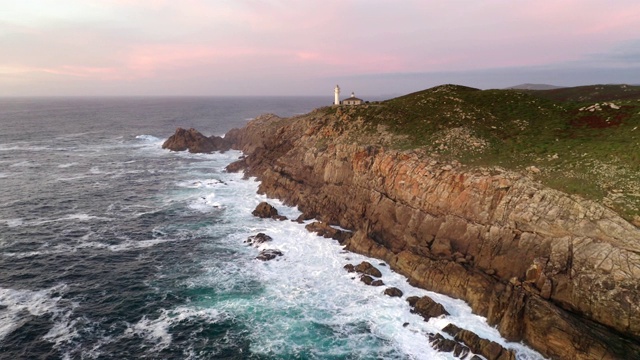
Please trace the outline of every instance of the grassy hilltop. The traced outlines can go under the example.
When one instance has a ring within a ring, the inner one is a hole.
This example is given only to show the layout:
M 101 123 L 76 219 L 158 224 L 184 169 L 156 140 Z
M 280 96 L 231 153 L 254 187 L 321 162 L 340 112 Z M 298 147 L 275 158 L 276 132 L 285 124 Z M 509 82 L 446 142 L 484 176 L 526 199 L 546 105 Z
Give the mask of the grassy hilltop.
M 356 130 L 353 140 L 363 142 L 381 142 L 395 149 L 421 149 L 433 156 L 448 160 L 456 160 L 467 166 L 487 168 L 499 167 L 525 172 L 551 187 L 602 202 L 630 220 L 640 223 L 640 87 L 625 85 L 600 85 L 548 90 L 481 90 L 457 85 L 444 85 L 382 102 L 355 107 L 332 107 L 325 110 L 353 123 L 347 127 Z

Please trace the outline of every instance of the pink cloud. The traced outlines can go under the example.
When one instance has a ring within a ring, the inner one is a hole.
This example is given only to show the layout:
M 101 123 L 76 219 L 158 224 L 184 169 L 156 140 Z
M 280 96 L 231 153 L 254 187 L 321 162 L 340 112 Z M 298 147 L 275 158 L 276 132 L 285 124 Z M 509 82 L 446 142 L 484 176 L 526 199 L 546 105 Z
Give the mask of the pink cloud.
M 0 73 L 11 74 L 45 73 L 48 74 L 78 77 L 86 77 L 99 78 L 105 80 L 118 78 L 118 69 L 110 67 L 97 67 L 75 66 L 44 67 L 37 67 L 23 66 L 17 65 L 19 66 L 7 66 L 0 68 Z

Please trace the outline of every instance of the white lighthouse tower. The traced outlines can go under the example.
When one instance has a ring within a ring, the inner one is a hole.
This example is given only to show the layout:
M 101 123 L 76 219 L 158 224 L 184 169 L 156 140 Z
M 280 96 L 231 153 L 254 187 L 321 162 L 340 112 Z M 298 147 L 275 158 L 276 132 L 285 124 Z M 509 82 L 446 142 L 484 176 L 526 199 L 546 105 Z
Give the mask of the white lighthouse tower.
M 338 85 L 337 84 L 334 90 L 334 97 L 335 95 L 334 103 L 335 105 L 339 105 L 340 103 L 340 89 Z

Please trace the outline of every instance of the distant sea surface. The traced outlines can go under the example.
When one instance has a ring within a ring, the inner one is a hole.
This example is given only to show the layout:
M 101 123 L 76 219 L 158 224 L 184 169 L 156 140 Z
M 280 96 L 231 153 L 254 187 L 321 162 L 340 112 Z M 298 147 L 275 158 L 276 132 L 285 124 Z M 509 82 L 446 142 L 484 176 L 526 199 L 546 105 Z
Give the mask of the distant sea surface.
M 257 194 L 257 181 L 223 171 L 225 166 L 242 155 L 236 151 L 213 154 L 176 153 L 160 149 L 163 141 L 179 127 L 193 127 L 208 135 L 220 135 L 265 112 L 287 117 L 330 104 L 332 97 L 260 97 L 248 98 L 0 98 L 0 359 L 453 359 L 452 354 L 435 352 L 427 342 L 427 334 L 438 332 L 450 321 L 518 351 L 519 360 L 542 358 L 520 344 L 508 343 L 480 317 L 473 315 L 466 303 L 413 287 L 379 261 L 343 251 L 339 243 L 309 234 L 300 223 L 253 218 L 251 212 L 265 197 Z M 384 283 L 402 289 L 405 298 L 391 298 L 382 294 L 382 288 L 367 286 L 342 269 L 345 264 L 369 260 L 382 270 Z M 427 294 L 443 304 L 452 316 L 425 321 L 410 312 L 405 296 Z M 261 231 L 274 239 L 258 248 L 245 245 L 244 240 Z M 255 259 L 261 249 L 276 248 L 285 255 L 267 263 Z M 286 217 L 296 218 L 300 212 L 269 199 Z

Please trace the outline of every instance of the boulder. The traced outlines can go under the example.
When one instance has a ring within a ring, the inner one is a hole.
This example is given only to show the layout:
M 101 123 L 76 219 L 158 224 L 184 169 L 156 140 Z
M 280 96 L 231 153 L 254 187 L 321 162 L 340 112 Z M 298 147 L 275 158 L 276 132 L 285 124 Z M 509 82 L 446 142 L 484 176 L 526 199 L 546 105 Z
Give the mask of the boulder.
M 376 277 L 381 277 L 382 275 L 380 271 L 375 267 L 371 264 L 368 262 L 364 261 L 355 267 L 355 271 L 362 274 L 369 275 Z
M 390 287 L 384 290 L 384 294 L 389 296 L 392 297 L 401 297 L 403 294 L 403 292 L 399 289 L 395 287 Z
M 221 137 L 215 136 L 207 137 L 198 131 L 192 128 L 188 130 L 181 128 L 177 128 L 175 133 L 171 136 L 163 143 L 162 148 L 174 151 L 183 151 L 187 150 L 192 153 L 210 153 L 216 151 L 225 151 L 231 148 L 230 142 Z
M 348 264 L 344 266 L 344 268 L 347 272 L 351 273 L 356 271 L 355 268 L 356 267 L 352 264 Z
M 252 213 L 255 216 L 261 218 L 271 218 L 279 220 L 286 220 L 286 217 L 279 215 L 277 209 L 268 203 L 266 202 L 260 202 Z
M 250 236 L 244 241 L 250 245 L 256 246 L 258 245 L 272 240 L 273 239 L 269 236 L 263 233 L 258 233 L 258 234 L 251 236 Z
M 360 278 L 361 281 L 368 285 L 373 286 L 383 286 L 384 284 L 384 282 L 382 280 L 378 279 L 374 280 L 371 276 L 367 275 L 362 275 Z
M 364 283 L 368 285 L 371 285 L 374 280 L 371 276 L 365 275 L 364 275 L 360 277 L 360 280 Z
M 434 301 L 427 296 L 419 297 L 420 298 L 413 296 L 406 299 L 412 307 L 413 306 L 412 312 L 420 315 L 427 321 L 432 317 L 437 317 L 443 315 L 450 315 L 441 304 Z
M 275 259 L 276 257 L 283 256 L 283 254 L 281 251 L 274 249 L 267 249 L 260 252 L 256 259 L 264 261 Z

